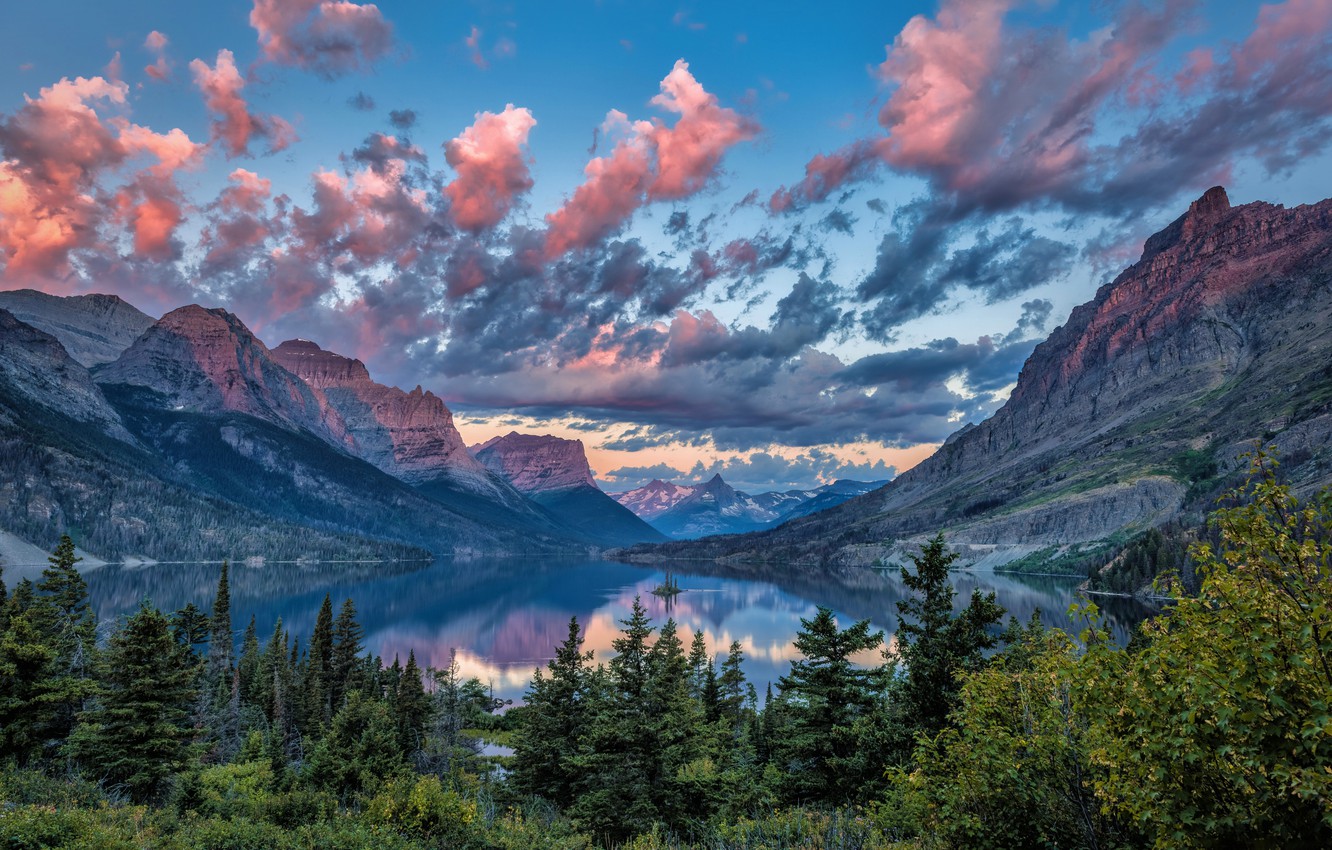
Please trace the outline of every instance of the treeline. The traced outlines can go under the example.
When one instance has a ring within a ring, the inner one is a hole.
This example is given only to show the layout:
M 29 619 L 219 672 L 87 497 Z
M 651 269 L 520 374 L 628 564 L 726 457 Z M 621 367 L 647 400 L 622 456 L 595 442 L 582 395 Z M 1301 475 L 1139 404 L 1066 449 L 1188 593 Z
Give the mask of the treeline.
M 226 572 L 210 613 L 188 606 L 169 616 L 146 604 L 99 645 L 69 543 L 63 541 L 39 584 L 21 583 L 0 606 L 0 800 L 0 833 L 12 847 L 145 847 L 788 848 L 981 847 L 1141 848 L 1332 846 L 1332 496 L 1301 505 L 1271 475 L 1271 462 L 1261 455 L 1239 500 L 1212 519 L 1218 544 L 1200 543 L 1190 553 L 1203 585 L 1143 628 L 1126 650 L 1114 646 L 1087 605 L 1087 628 L 1077 639 L 1034 620 L 998 629 L 1002 613 L 992 596 L 975 593 L 959 611 L 947 575 L 952 558 L 940 536 L 925 546 L 902 576 L 913 596 L 899 604 L 900 627 L 890 641 L 863 621 L 841 627 L 826 609 L 802 623 L 790 672 L 762 699 L 745 679 L 741 646 L 713 658 L 700 635 L 686 635 L 670 619 L 656 626 L 636 603 L 604 664 L 585 651 L 577 620 L 521 705 L 501 714 L 480 683 L 396 660 L 389 666 L 365 652 L 353 604 L 325 601 L 312 634 L 300 641 L 279 624 L 263 642 L 252 624 L 234 653 Z M 477 735 L 512 744 L 514 754 L 498 772 L 477 756 Z

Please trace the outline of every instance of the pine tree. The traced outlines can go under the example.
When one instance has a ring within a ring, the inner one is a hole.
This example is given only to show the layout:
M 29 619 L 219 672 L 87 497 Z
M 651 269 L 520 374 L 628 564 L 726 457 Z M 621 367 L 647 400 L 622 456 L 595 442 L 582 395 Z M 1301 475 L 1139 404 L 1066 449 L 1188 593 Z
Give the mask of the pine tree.
M 340 706 L 347 693 L 353 690 L 362 690 L 365 684 L 359 656 L 361 652 L 364 633 L 356 618 L 356 610 L 353 600 L 348 598 L 343 604 L 333 628 L 331 664 L 331 681 L 329 692 L 331 703 L 335 709 Z
M 702 700 L 707 674 L 707 669 L 710 659 L 707 649 L 705 634 L 701 630 L 694 632 L 688 659 L 688 666 L 690 677 L 691 696 L 698 700 Z
M 33 607 L 34 622 L 40 630 L 43 642 L 54 650 L 55 655 L 41 685 L 43 693 L 34 710 L 40 715 L 35 721 L 50 749 L 58 746 L 74 728 L 76 717 L 96 688 L 93 671 L 96 655 L 96 621 L 90 607 L 86 583 L 74 565 L 83 559 L 76 556 L 71 537 L 64 535 L 51 556 L 36 588 L 38 594 Z
M 196 724 L 203 731 L 202 740 L 210 746 L 215 759 L 223 763 L 230 761 L 240 749 L 240 703 L 239 682 L 233 663 L 234 654 L 230 602 L 228 561 L 223 560 L 210 621 L 208 658 L 200 684 L 200 691 L 196 714 Z
M 650 769 L 651 798 L 653 807 L 668 824 L 680 824 L 689 814 L 690 797 L 678 777 L 684 768 L 703 752 L 706 737 L 702 728 L 703 717 L 699 703 L 690 696 L 690 671 L 674 620 L 668 618 L 648 655 L 651 674 L 647 703 L 650 735 L 647 740 L 649 746 L 642 756 Z M 712 688 L 715 694 L 716 678 L 712 676 Z M 705 669 L 711 672 L 710 662 Z
M 743 670 L 743 647 L 737 640 L 730 644 L 728 656 L 722 665 L 722 670 L 718 683 L 718 694 L 719 712 L 728 722 L 732 731 L 738 731 L 743 718 L 747 684 Z
M 846 775 L 846 761 L 855 755 L 854 723 L 875 705 L 874 672 L 858 668 L 851 659 L 855 654 L 880 647 L 884 633 L 870 631 L 869 620 L 862 620 L 841 631 L 830 609 L 820 607 L 814 619 L 804 620 L 794 643 L 803 659 L 791 663 L 791 672 L 779 680 L 783 703 L 790 714 L 789 726 L 775 750 L 788 774 L 785 791 L 789 799 L 831 802 L 847 798 L 854 789 L 856 778 Z
M 424 689 L 422 673 L 413 651 L 409 651 L 408 663 L 402 669 L 395 686 L 393 706 L 398 728 L 400 747 L 404 753 L 413 753 L 421 748 L 430 710 L 430 700 Z
M 542 797 L 562 808 L 568 808 L 574 801 L 578 769 L 575 761 L 580 749 L 581 738 L 587 733 L 589 708 L 588 669 L 593 654 L 580 651 L 583 640 L 576 617 L 570 619 L 567 638 L 557 649 L 545 672 L 537 668 L 525 697 L 525 705 L 520 714 L 522 719 L 515 742 L 509 781 L 523 793 Z
M 999 623 L 1005 612 L 996 602 L 994 593 L 984 594 L 975 589 L 967 608 L 955 617 L 953 607 L 956 592 L 949 579 L 949 567 L 958 557 L 957 553 L 947 552 L 942 532 L 923 546 L 920 555 L 910 555 L 916 572 L 902 568 L 903 583 L 919 596 L 897 602 L 900 615 L 897 636 L 898 651 L 907 668 L 902 690 L 906 721 L 917 731 L 933 737 L 947 722 L 948 714 L 957 704 L 961 673 L 978 668 L 983 659 L 983 651 L 994 647 L 998 640 L 988 632 Z
M 15 594 L 6 602 L 6 628 L 0 634 L 0 760 L 14 758 L 21 767 L 41 756 L 45 730 L 41 721 L 47 716 L 41 705 L 46 679 L 56 657 L 56 650 L 45 641 L 32 610 L 21 606 L 25 591 L 31 592 L 31 583 L 26 581 L 17 586 Z
M 331 719 L 332 711 L 329 697 L 333 683 L 332 660 L 333 638 L 333 619 L 331 597 L 326 594 L 319 610 L 312 635 L 305 673 L 305 728 L 312 730 L 325 726 Z
M 208 642 L 210 633 L 210 619 L 191 601 L 173 614 L 171 619 L 173 635 L 180 644 L 194 651 Z
M 87 766 L 92 775 L 113 787 L 124 787 L 135 801 L 144 801 L 156 796 L 164 779 L 185 765 L 190 733 L 187 722 L 194 695 L 195 666 L 171 634 L 169 620 L 147 602 L 111 638 L 107 647 L 103 691 L 95 707 L 82 713 L 69 747 L 71 753 Z

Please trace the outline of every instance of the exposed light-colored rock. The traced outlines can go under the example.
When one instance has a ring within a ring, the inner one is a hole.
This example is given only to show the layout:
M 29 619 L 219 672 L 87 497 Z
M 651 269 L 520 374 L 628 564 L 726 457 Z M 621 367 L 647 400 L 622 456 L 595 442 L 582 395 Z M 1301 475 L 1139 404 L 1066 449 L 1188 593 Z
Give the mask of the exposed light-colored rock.
M 21 396 L 79 422 L 86 423 L 117 439 L 129 442 L 133 441 L 115 410 L 110 406 L 94 383 L 87 369 L 69 356 L 57 338 L 17 319 L 6 310 L 0 309 L 0 385 L 9 385 Z
M 373 381 L 362 361 L 325 350 L 312 341 L 296 339 L 283 342 L 271 352 L 276 361 L 322 393 L 340 415 L 360 457 L 401 480 L 416 484 L 447 478 L 468 485 L 471 489 L 492 494 L 498 488 L 483 466 L 468 451 L 443 400 L 417 386 L 411 393 Z

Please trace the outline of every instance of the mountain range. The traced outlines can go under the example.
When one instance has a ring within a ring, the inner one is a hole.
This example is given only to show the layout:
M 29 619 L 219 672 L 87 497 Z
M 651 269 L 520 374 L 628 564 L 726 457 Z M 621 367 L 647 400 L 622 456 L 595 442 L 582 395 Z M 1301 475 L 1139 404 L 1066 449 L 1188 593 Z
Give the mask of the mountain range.
M 823 510 L 878 488 L 887 482 L 862 482 L 842 480 L 813 489 L 768 492 L 752 495 L 734 489 L 718 474 L 708 481 L 690 486 L 655 479 L 640 488 L 612 495 L 614 499 L 664 534 L 675 539 L 691 539 L 711 535 L 739 533 L 773 527 L 792 519 Z
M 58 297 L 22 290 L 0 293 L 0 493 L 0 530 L 22 542 L 48 549 L 60 533 L 72 532 L 83 548 L 104 559 L 289 558 L 408 558 L 438 555 L 575 552 L 665 538 L 595 488 L 581 442 L 518 434 L 530 460 L 545 459 L 540 474 L 518 463 L 492 469 L 468 451 L 443 400 L 417 386 L 411 393 L 374 382 L 363 364 L 306 340 L 290 340 L 270 350 L 234 314 L 188 305 L 154 320 L 114 296 Z M 556 487 L 564 464 L 573 471 L 572 487 Z M 543 475 L 548 486 L 528 486 Z
M 991 418 L 956 431 L 931 457 L 887 483 L 839 482 L 817 490 L 748 495 L 717 477 L 693 487 L 659 481 L 611 498 L 596 487 L 581 441 L 513 433 L 468 448 L 442 399 L 418 387 L 408 391 L 375 382 L 363 363 L 298 338 L 269 349 L 234 314 L 188 305 L 155 320 L 113 295 L 58 297 L 25 290 L 0 292 L 0 539 L 49 549 L 60 533 L 71 532 L 85 550 L 105 558 L 420 558 L 432 555 L 589 552 L 615 546 L 625 558 L 701 557 L 729 564 L 804 564 L 836 569 L 899 561 L 925 537 L 941 530 L 970 563 L 1057 571 L 1071 561 L 1115 550 L 1140 533 L 1167 523 L 1199 526 L 1215 497 L 1244 473 L 1243 453 L 1258 441 L 1276 446 L 1286 478 L 1305 492 L 1332 482 L 1332 200 L 1290 209 L 1259 202 L 1233 207 L 1219 186 L 1145 243 L 1141 258 L 1075 310 L 1029 357 L 1009 398 Z
M 1224 188 L 1214 187 L 1193 203 L 1183 215 L 1146 241 L 1141 257 L 1072 313 L 1029 357 L 1008 400 L 991 418 L 955 432 L 932 456 L 875 491 L 769 531 L 633 549 L 622 556 L 710 558 L 731 564 L 807 564 L 832 568 L 899 562 L 927 536 L 942 531 L 968 562 L 999 566 L 1023 558 L 1027 569 L 1059 569 L 1061 562 L 1114 548 L 1142 531 L 1171 522 L 1199 525 L 1218 494 L 1244 474 L 1244 454 L 1257 443 L 1275 446 L 1285 478 L 1302 492 L 1332 484 L 1332 200 L 1289 209 L 1261 202 L 1232 207 Z

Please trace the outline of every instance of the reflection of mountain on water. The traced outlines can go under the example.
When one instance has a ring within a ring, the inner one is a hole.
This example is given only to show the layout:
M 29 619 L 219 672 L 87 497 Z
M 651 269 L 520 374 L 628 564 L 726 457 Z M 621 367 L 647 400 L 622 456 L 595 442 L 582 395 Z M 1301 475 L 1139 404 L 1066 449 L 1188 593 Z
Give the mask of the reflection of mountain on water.
M 896 602 L 906 595 L 899 577 L 862 569 L 834 575 L 766 570 L 764 575 L 727 572 L 726 568 L 699 564 L 682 574 L 678 561 L 670 566 L 684 590 L 670 604 L 648 592 L 663 579 L 664 571 L 613 562 L 478 559 L 418 565 L 390 564 L 273 564 L 260 568 L 234 567 L 231 574 L 232 617 L 239 634 L 253 614 L 262 641 L 280 616 L 291 633 L 306 641 L 325 592 L 331 595 L 336 608 L 345 598 L 354 598 L 368 647 L 388 660 L 414 649 L 421 664 L 444 666 L 455 648 L 464 674 L 492 681 L 501 697 L 520 697 L 534 668 L 547 661 L 566 636 L 569 618 L 576 615 L 585 630 L 585 648 L 604 661 L 635 596 L 639 596 L 657 625 L 674 616 L 687 643 L 692 631 L 703 631 L 711 651 L 724 653 L 732 640 L 741 641 L 747 656 L 746 672 L 759 690 L 785 673 L 796 654 L 791 644 L 803 618 L 812 617 L 819 604 L 833 609 L 844 623 L 865 618 L 890 635 L 896 628 Z M 111 566 L 87 573 L 93 605 L 103 620 L 133 609 L 146 596 L 167 611 L 193 602 L 206 610 L 212 605 L 219 565 L 176 565 L 129 568 Z M 974 587 L 997 592 L 1000 603 L 1023 621 L 1038 607 L 1047 623 L 1076 631 L 1084 624 L 1071 622 L 1066 613 L 1073 596 L 1073 583 L 1063 580 L 977 573 L 957 573 L 960 606 Z M 1145 611 L 1112 612 L 1111 625 L 1120 642 Z

